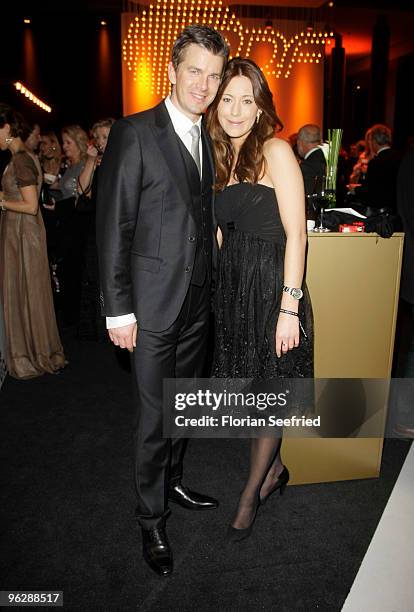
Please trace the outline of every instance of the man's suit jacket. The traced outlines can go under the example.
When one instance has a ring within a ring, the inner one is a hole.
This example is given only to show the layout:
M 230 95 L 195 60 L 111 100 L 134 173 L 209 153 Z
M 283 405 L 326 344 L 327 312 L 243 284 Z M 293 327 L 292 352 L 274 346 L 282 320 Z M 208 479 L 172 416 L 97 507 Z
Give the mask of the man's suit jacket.
M 197 228 L 192 210 L 193 202 L 187 170 L 179 142 L 164 102 L 151 109 L 119 120 L 112 127 L 100 170 L 97 206 L 97 238 L 101 291 L 102 313 L 107 316 L 118 316 L 134 312 L 140 329 L 163 332 L 177 319 L 189 287 L 197 245 Z M 202 125 L 203 165 L 208 164 L 214 178 L 214 166 L 207 135 Z M 211 194 L 209 190 L 207 213 L 214 247 Z
M 364 188 L 366 195 L 366 203 L 377 208 L 387 207 L 396 210 L 397 190 L 397 177 L 400 161 L 400 157 L 397 152 L 391 149 L 385 149 L 379 153 L 369 161 L 365 181 Z
M 305 191 L 305 195 L 309 195 L 313 193 L 314 183 L 315 176 L 324 176 L 326 173 L 326 162 L 322 149 L 317 149 L 311 153 L 308 157 L 301 162 L 300 166 L 304 180 Z

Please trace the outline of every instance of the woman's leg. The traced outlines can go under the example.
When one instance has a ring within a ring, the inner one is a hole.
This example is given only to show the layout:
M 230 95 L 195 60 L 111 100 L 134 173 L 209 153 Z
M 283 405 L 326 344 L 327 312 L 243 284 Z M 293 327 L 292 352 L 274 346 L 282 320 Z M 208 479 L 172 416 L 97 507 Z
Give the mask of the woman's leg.
M 236 516 L 231 525 L 237 529 L 244 529 L 248 528 L 254 519 L 258 503 L 259 492 L 262 498 L 266 496 L 267 492 L 271 489 L 283 467 L 280 458 L 280 452 L 281 438 L 259 438 L 251 440 L 250 459 L 250 470 L 248 479 L 240 498 Z
M 260 498 L 263 499 L 271 492 L 278 480 L 279 476 L 283 470 L 284 466 L 281 459 L 281 447 L 282 439 L 279 439 L 279 445 L 273 461 L 268 471 L 265 479 L 261 487 L 260 492 Z

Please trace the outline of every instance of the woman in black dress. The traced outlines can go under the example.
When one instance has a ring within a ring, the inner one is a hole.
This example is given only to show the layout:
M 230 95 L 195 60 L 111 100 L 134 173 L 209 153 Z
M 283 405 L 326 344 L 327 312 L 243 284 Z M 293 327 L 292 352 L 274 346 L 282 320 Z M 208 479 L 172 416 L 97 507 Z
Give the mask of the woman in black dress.
M 215 211 L 218 223 L 219 260 L 215 305 L 216 328 L 213 376 L 223 378 L 252 378 L 254 384 L 274 378 L 300 378 L 313 376 L 313 335 L 312 314 L 309 296 L 303 280 L 307 239 L 303 179 L 291 147 L 284 141 L 273 136 L 282 125 L 276 114 L 270 89 L 260 69 L 251 60 L 235 58 L 229 62 L 216 98 L 208 113 L 208 126 L 213 143 L 217 171 Z M 276 490 L 282 492 L 289 479 L 289 474 L 280 457 L 281 438 L 264 437 L 251 440 L 250 473 L 240 498 L 236 515 L 229 529 L 229 538 L 234 542 L 249 536 L 259 506 Z
M 108 342 L 108 337 L 104 317 L 102 317 L 99 297 L 100 293 L 96 239 L 96 201 L 99 171 L 99 167 L 104 154 L 111 127 L 116 120 L 109 118 L 98 121 L 94 124 L 91 130 L 93 141 L 88 147 L 86 162 L 78 180 L 78 192 L 79 196 L 77 208 L 79 215 L 83 218 L 86 236 L 85 251 L 82 264 L 82 277 L 80 311 L 78 334 L 80 339 L 102 342 Z

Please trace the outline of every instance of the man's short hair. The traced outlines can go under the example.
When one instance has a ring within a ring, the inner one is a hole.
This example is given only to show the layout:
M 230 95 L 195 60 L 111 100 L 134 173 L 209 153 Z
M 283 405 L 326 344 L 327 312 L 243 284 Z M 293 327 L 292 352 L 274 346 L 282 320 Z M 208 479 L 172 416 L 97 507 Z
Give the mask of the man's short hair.
M 297 138 L 305 142 L 310 143 L 321 143 L 321 131 L 319 126 L 315 124 L 306 124 L 299 129 L 298 133 Z
M 215 55 L 224 57 L 224 66 L 226 65 L 229 55 L 229 47 L 224 38 L 219 32 L 208 26 L 204 25 L 195 24 L 186 27 L 174 42 L 172 53 L 172 63 L 175 70 L 183 59 L 183 51 L 191 44 L 195 44 L 201 46 Z
M 381 124 L 376 124 L 370 128 L 370 134 L 371 138 L 379 147 L 384 146 L 391 145 L 392 141 L 392 132 L 390 128 L 385 125 Z

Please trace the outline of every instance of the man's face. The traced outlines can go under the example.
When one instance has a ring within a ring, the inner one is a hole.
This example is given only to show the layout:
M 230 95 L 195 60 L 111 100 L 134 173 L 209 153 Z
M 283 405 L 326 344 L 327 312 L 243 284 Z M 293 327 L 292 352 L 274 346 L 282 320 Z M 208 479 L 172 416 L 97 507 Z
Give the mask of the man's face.
M 171 100 L 179 110 L 195 123 L 200 116 L 214 100 L 219 86 L 224 64 L 224 58 L 215 54 L 196 44 L 190 44 L 183 52 L 182 60 L 175 70 L 171 62 L 168 67 L 169 80 L 173 86 Z
M 39 146 L 40 140 L 40 127 L 36 124 L 34 128 L 29 136 L 25 142 L 26 146 L 29 150 L 33 152 L 37 150 Z

